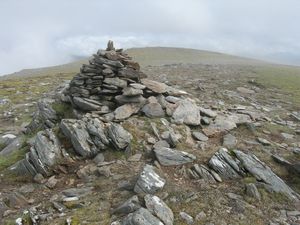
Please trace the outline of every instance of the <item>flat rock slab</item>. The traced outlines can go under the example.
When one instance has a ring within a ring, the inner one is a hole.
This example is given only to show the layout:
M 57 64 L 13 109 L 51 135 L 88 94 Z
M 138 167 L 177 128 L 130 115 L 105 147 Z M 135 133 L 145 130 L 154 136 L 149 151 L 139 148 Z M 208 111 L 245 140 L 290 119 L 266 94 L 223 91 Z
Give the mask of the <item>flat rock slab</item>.
M 193 155 L 183 151 L 180 151 L 165 147 L 157 147 L 159 148 L 155 148 L 154 150 L 156 157 L 161 165 L 168 166 L 174 166 L 181 165 L 192 162 L 196 159 L 196 156 Z
M 172 116 L 176 124 L 177 123 L 181 124 L 183 123 L 187 125 L 192 125 L 197 126 L 195 125 L 200 125 L 200 119 L 201 121 L 200 112 L 198 106 L 190 100 L 188 99 L 186 99 L 179 102 L 178 101 L 178 106 L 173 113 L 173 115 Z
M 273 191 L 278 192 L 284 194 L 292 200 L 299 200 L 299 195 L 295 192 L 279 177 L 272 171 L 270 167 L 269 167 L 258 159 L 255 155 L 251 154 L 247 154 L 243 152 L 238 150 L 234 150 L 236 157 L 240 160 L 242 164 L 249 173 L 250 173 L 258 180 L 265 182 Z
M 145 86 L 153 92 L 158 94 L 162 94 L 167 92 L 168 86 L 166 84 L 159 82 L 147 79 L 142 79 L 141 81 L 144 86 Z
M 73 103 L 79 108 L 84 111 L 95 111 L 100 110 L 102 105 L 99 102 L 89 99 L 77 97 L 74 97 L 73 99 Z
M 114 114 L 115 121 L 116 120 L 123 120 L 128 118 L 134 114 L 138 113 L 141 107 L 140 104 L 128 103 L 129 104 L 125 104 L 115 109 Z
M 146 165 L 143 169 L 143 170 L 139 176 L 139 177 L 135 185 L 134 190 L 137 193 L 153 194 L 158 191 L 162 189 L 163 189 L 164 186 L 166 181 L 162 178 L 155 172 L 153 167 L 150 165 Z
M 201 141 L 205 141 L 203 142 L 208 141 L 209 138 L 204 134 L 201 132 L 194 131 L 193 133 L 192 131 L 192 135 L 196 140 Z

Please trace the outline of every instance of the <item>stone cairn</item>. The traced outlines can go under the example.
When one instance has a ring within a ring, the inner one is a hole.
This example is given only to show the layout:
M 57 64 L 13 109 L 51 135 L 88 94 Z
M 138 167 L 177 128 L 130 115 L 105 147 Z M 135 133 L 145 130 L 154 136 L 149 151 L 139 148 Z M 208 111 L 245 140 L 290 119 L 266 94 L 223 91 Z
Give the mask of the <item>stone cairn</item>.
M 114 49 L 112 41 L 109 41 L 106 50 L 99 50 L 90 61 L 88 65 L 84 64 L 81 68 L 79 73 L 72 79 L 68 94 L 73 107 L 84 112 L 92 112 L 96 114 L 105 115 L 104 118 L 107 121 L 117 121 L 125 119 L 137 113 L 141 110 L 148 116 L 161 117 L 165 115 L 163 110 L 156 98 L 149 98 L 152 96 L 156 96 L 170 92 L 179 92 L 179 90 L 174 89 L 162 83 L 146 79 L 146 75 L 140 71 L 140 67 L 138 63 L 133 61 L 122 49 Z M 151 104 L 142 109 L 146 102 Z M 184 94 L 182 91 L 180 94 Z

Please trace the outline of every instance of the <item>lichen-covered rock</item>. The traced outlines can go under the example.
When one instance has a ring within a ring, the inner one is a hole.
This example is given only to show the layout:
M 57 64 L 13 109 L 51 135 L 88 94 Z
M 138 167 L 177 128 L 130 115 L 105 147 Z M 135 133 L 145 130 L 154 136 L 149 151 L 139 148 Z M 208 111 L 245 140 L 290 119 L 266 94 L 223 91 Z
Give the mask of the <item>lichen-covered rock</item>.
M 146 165 L 143 169 L 143 170 L 139 176 L 134 188 L 134 190 L 136 193 L 140 193 L 153 194 L 158 191 L 162 189 L 163 189 L 164 186 L 166 181 L 162 178 L 156 173 L 151 165 Z
M 173 225 L 174 220 L 174 216 L 172 211 L 167 205 L 167 204 L 158 197 L 154 195 L 149 195 L 149 194 L 144 197 L 146 207 L 153 215 L 157 217 L 166 225 Z

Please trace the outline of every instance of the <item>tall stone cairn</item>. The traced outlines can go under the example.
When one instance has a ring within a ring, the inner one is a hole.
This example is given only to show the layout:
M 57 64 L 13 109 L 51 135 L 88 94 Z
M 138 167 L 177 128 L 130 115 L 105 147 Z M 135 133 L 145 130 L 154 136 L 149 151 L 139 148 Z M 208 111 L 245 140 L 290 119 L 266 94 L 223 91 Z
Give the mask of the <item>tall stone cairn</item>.
M 82 111 L 87 112 L 96 111 L 100 114 L 105 114 L 111 112 L 119 106 L 125 103 L 140 103 L 144 101 L 142 88 L 143 90 L 144 86 L 140 84 L 141 79 L 147 77 L 144 73 L 140 71 L 140 67 L 138 63 L 134 61 L 121 49 L 115 49 L 112 41 L 109 41 L 106 50 L 98 50 L 97 54 L 94 54 L 92 60 L 89 60 L 89 64 L 83 64 L 78 74 L 74 77 L 70 83 L 69 93 L 70 99 L 74 107 Z

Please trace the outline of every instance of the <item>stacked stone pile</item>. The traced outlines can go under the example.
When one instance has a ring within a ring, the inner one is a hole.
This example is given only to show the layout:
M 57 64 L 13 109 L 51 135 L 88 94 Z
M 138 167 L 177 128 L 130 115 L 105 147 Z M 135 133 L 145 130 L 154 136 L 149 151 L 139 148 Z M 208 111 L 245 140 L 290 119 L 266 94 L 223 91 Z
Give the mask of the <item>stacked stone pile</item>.
M 129 56 L 120 49 L 115 49 L 112 42 L 110 40 L 106 50 L 99 50 L 90 61 L 89 65 L 83 65 L 79 73 L 72 79 L 68 93 L 71 102 L 74 107 L 84 112 L 93 112 L 104 116 L 108 121 L 116 120 L 116 121 L 125 119 L 141 111 L 149 117 L 161 117 L 165 115 L 166 104 L 165 98 L 169 95 L 182 95 L 187 93 L 173 88 L 165 84 L 147 79 L 145 74 L 140 71 L 140 67 L 138 63 L 133 61 Z

